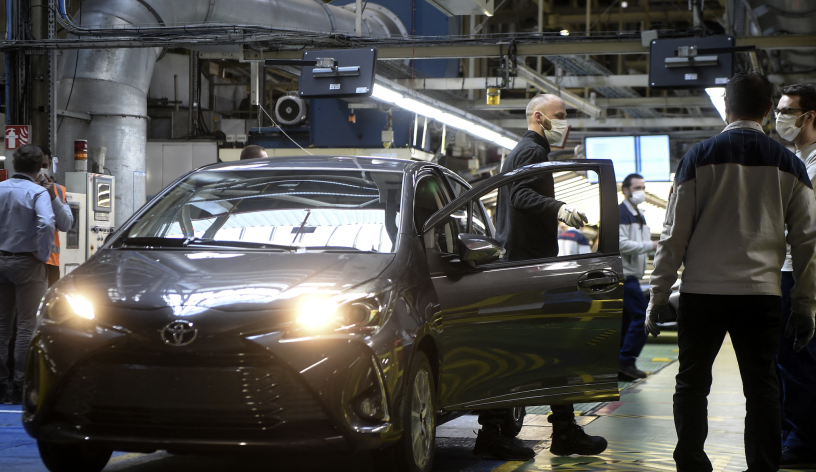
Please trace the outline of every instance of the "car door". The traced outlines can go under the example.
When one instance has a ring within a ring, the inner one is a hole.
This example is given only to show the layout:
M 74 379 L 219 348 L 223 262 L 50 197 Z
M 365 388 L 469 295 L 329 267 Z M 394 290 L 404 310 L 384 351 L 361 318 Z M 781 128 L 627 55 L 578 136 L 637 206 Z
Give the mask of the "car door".
M 440 305 L 433 322 L 441 334 L 439 398 L 442 408 L 449 410 L 604 401 L 618 399 L 617 372 L 622 313 L 623 275 L 618 246 L 618 214 L 615 179 L 611 160 L 589 160 L 580 162 L 554 162 L 538 164 L 495 176 L 461 195 L 432 216 L 422 230 L 426 241 L 437 240 L 436 232 L 448 233 L 493 235 L 494 231 L 482 205 L 500 187 L 519 179 L 552 176 L 556 184 L 556 199 L 579 206 L 592 199 L 592 186 L 583 175 L 594 171 L 599 177 L 594 199 L 597 203 L 598 252 L 510 262 L 501 260 L 476 266 L 462 261 L 454 251 L 426 246 L 428 264 Z M 558 195 L 559 184 L 566 178 L 573 179 L 563 184 L 563 201 Z

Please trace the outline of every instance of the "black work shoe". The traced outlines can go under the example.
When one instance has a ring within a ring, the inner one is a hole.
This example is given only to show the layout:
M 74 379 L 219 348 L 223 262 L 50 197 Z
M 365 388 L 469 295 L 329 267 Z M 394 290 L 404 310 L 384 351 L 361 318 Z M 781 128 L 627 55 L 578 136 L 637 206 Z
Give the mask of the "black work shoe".
M 629 381 L 637 379 L 642 379 L 647 377 L 646 373 L 640 370 L 634 365 L 629 365 L 619 364 L 618 376 L 620 380 Z
M 502 436 L 499 431 L 482 429 L 478 432 L 474 449 L 473 454 L 480 459 L 486 459 L 516 461 L 526 461 L 535 457 L 535 453 L 533 449 L 525 446 L 520 439 Z
M 816 452 L 808 454 L 798 454 L 788 448 L 783 448 L 780 463 L 780 468 L 791 469 L 811 469 L 816 468 Z
M 12 385 L 10 396 L 10 403 L 18 405 L 22 403 L 22 399 L 23 391 L 22 385 L 15 384 Z
M 607 442 L 603 437 L 587 435 L 581 426 L 571 422 L 563 423 L 559 422 L 553 424 L 553 431 L 550 452 L 555 455 L 566 456 L 575 454 L 580 455 L 596 455 L 602 453 L 607 447 Z

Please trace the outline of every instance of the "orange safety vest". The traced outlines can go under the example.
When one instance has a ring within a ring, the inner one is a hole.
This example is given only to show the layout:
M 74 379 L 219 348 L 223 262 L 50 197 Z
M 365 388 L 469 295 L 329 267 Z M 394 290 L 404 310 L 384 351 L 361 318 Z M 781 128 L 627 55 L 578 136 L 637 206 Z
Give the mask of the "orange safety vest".
M 60 247 L 59 230 L 55 230 L 54 239 L 54 245 L 48 260 L 45 264 L 59 267 L 60 263 L 59 256 L 60 258 Z M 65 187 L 55 183 L 55 189 L 57 196 L 61 199 L 63 204 L 66 202 L 66 191 Z

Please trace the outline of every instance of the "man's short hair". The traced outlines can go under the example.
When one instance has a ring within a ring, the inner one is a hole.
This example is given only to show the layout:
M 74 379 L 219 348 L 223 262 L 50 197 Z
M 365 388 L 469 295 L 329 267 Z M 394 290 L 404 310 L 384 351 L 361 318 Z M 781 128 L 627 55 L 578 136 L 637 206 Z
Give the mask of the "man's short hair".
M 737 118 L 762 119 L 767 111 L 772 99 L 773 86 L 766 76 L 754 71 L 738 72 L 726 85 L 725 99 L 727 103 L 727 107 L 731 115 Z
M 41 150 L 43 155 L 45 155 L 49 157 L 50 160 L 53 156 L 51 150 L 46 146 L 40 145 L 39 147 Z
M 262 146 L 256 145 L 248 145 L 243 148 L 240 155 L 240 160 L 260 158 L 266 157 L 261 153 L 266 151 Z
M 37 173 L 41 168 L 43 153 L 39 147 L 31 144 L 27 144 L 18 148 L 13 154 L 13 164 L 16 172 L 29 173 Z
M 625 178 L 622 183 L 622 188 L 630 188 L 634 179 L 639 179 L 643 180 L 645 178 L 641 175 L 636 173 L 631 173 L 633 174 L 630 174 L 626 177 Z
M 794 84 L 783 87 L 781 94 L 799 98 L 799 108 L 816 111 L 816 87 L 810 84 Z M 814 121 L 812 126 L 816 127 L 816 121 Z

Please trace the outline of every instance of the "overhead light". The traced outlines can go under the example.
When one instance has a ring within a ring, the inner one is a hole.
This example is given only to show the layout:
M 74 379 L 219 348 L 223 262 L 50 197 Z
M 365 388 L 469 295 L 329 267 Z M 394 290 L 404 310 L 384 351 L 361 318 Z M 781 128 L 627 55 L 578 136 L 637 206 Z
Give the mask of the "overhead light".
M 560 33 L 561 36 L 569 36 L 569 34 L 570 34 L 568 30 L 564 29 L 565 30 L 561 30 Z
M 404 109 L 466 132 L 472 136 L 492 142 L 509 150 L 514 148 L 517 143 L 516 141 L 503 135 L 499 132 L 455 114 L 450 113 L 412 98 L 404 96 L 400 93 L 379 84 L 375 84 L 371 95 L 376 99 L 393 104 Z
M 712 88 L 706 88 L 705 90 L 709 97 L 713 105 L 717 110 L 724 122 L 726 121 L 725 104 L 725 87 L 714 87 Z
M 627 8 L 628 6 L 628 2 L 626 1 L 622 1 L 621 3 L 621 7 L 623 8 Z

